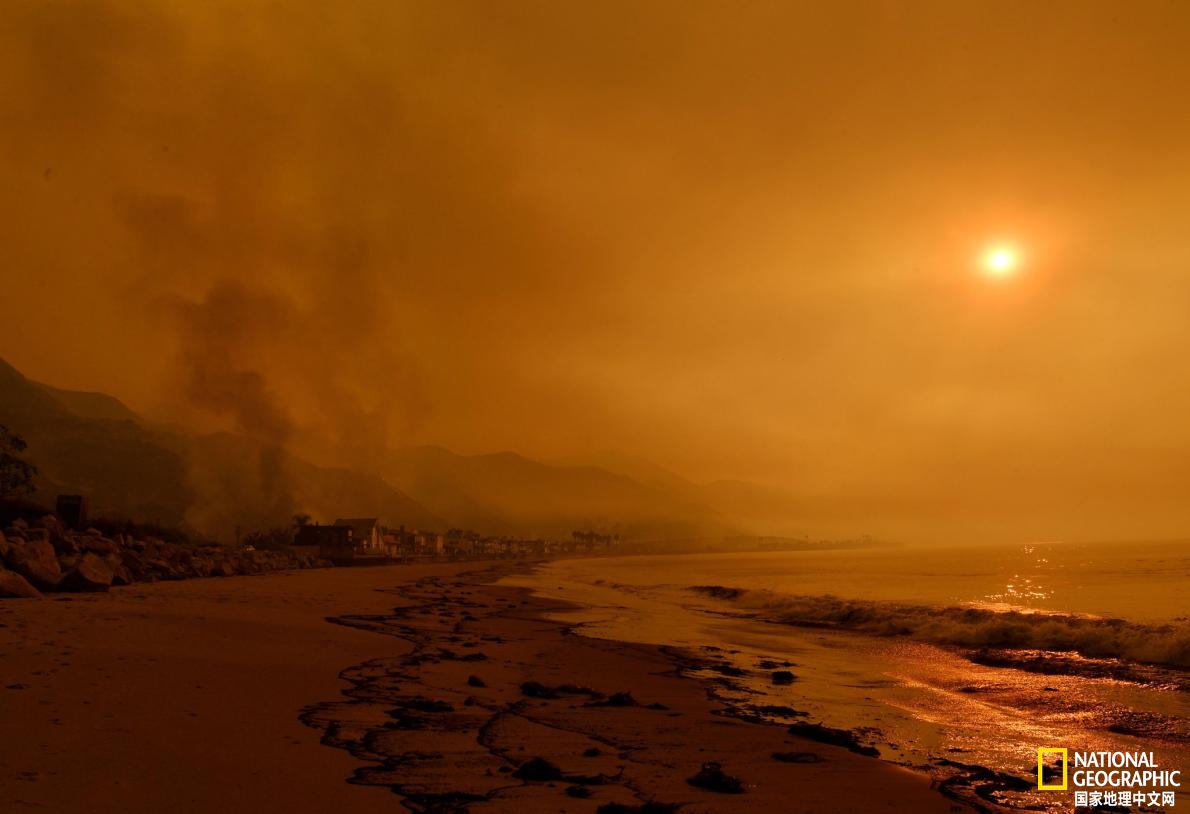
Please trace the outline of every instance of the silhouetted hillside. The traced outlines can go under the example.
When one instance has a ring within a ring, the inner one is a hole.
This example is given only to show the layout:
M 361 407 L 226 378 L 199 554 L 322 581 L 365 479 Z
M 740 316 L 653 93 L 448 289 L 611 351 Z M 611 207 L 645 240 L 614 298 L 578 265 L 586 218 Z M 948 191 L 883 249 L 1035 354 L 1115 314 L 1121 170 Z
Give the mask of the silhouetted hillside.
M 595 466 L 617 475 L 626 476 L 648 487 L 692 496 L 698 488 L 697 484 L 654 462 L 639 456 L 611 450 L 605 450 L 601 452 L 580 456 L 573 456 L 557 463 L 568 466 Z
M 714 535 L 737 532 L 739 528 L 699 501 L 666 489 L 644 485 L 629 477 L 594 466 L 552 466 L 509 452 L 469 456 L 459 455 L 437 446 L 403 448 L 394 453 L 384 473 L 385 477 L 437 513 L 448 516 L 460 524 L 505 533 L 564 535 L 577 528 L 597 528 L 617 531 L 636 540 Z
M 116 399 L 95 398 L 93 394 L 75 394 L 30 381 L 5 362 L 0 361 L 0 422 L 24 437 L 29 445 L 27 456 L 40 470 L 38 497 L 52 504 L 53 495 L 66 490 L 90 496 L 94 511 L 171 524 L 181 523 L 196 496 L 187 479 L 187 466 L 177 444 L 146 428 Z M 84 410 L 78 414 L 70 408 L 72 404 Z
M 584 462 L 596 465 L 611 472 L 629 477 L 657 489 L 670 492 L 677 498 L 706 507 L 738 528 L 755 535 L 800 535 L 807 532 L 811 509 L 806 500 L 782 489 L 740 480 L 720 480 L 704 484 L 696 483 L 642 457 L 613 451 L 607 451 L 580 459 L 570 459 L 572 463 Z
M 811 531 L 807 524 L 812 522 L 814 511 L 808 504 L 806 500 L 781 489 L 744 481 L 732 480 L 721 480 L 696 486 L 694 494 L 702 500 L 727 516 L 746 519 L 749 530 L 760 535 L 801 535 Z
M 115 398 L 102 394 L 63 390 L 30 380 L 0 359 L 0 422 L 25 437 L 29 445 L 27 456 L 40 470 L 38 499 L 52 504 L 53 496 L 61 491 L 89 495 L 93 514 L 134 518 L 167 524 L 185 524 L 203 532 L 228 538 L 236 526 L 249 528 L 286 523 L 294 512 L 306 512 L 323 521 L 349 515 L 378 516 L 390 525 L 404 524 L 422 528 L 443 529 L 449 524 L 376 476 L 317 466 L 233 433 L 201 436 L 153 428 Z
M 119 421 L 123 420 L 140 421 L 139 416 L 115 397 L 101 393 L 65 390 L 40 383 L 34 383 L 74 415 L 82 418 Z

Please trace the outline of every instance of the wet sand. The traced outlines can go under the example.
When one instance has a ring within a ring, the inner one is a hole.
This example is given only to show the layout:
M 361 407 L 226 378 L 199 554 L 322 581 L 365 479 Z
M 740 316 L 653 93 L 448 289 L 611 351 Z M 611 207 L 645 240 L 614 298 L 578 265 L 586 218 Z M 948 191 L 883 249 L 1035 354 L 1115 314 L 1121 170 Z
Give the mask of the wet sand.
M 67 600 L 7 600 L 0 609 L 0 811 L 188 812 L 353 811 L 593 812 L 609 802 L 636 807 L 647 801 L 680 805 L 683 812 L 754 811 L 954 811 L 958 805 L 932 789 L 926 777 L 835 747 L 791 736 L 781 727 L 728 718 L 706 685 L 691 678 L 689 657 L 653 647 L 583 638 L 541 615 L 564 604 L 531 597 L 524 589 L 487 585 L 509 566 L 457 564 L 299 572 L 135 586 Z M 686 782 L 710 761 L 742 783 L 739 795 L 705 790 Z

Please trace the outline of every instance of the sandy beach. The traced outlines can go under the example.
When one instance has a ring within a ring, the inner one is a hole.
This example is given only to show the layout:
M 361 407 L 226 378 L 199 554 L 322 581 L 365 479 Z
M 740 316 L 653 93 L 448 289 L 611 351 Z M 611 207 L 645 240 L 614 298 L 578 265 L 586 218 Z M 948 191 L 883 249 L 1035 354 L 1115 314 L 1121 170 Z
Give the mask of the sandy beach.
M 105 593 L 0 602 L 0 809 L 5 811 L 250 812 L 277 810 L 326 811 L 347 807 L 360 812 L 392 810 L 392 798 L 376 791 L 349 787 L 343 781 L 357 764 L 345 753 L 320 746 L 317 735 L 297 718 L 303 706 L 340 691 L 339 670 L 365 659 L 402 652 L 404 643 L 325 622 L 326 616 L 352 612 L 383 612 L 394 603 L 374 588 L 415 576 L 461 570 L 447 565 L 403 570 L 326 570 L 135 585 Z
M 784 728 L 727 718 L 705 686 L 683 674 L 683 656 L 656 648 L 583 638 L 541 615 L 564 604 L 531 598 L 523 589 L 487 585 L 509 567 L 472 564 L 322 570 L 132 586 L 105 594 L 0 603 L 0 766 L 2 811 L 189 812 L 380 810 L 593 812 L 609 803 L 678 805 L 683 812 L 816 810 L 823 811 L 952 811 L 956 804 L 930 788 L 929 779 L 843 749 L 790 736 Z M 686 782 L 711 761 L 740 782 L 739 794 L 702 789 Z

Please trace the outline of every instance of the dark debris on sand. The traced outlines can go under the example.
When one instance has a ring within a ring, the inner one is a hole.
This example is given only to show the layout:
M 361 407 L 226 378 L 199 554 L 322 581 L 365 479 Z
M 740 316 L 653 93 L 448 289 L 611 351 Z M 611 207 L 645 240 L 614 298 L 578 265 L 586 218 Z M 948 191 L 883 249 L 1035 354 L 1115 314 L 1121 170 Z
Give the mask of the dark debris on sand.
M 605 699 L 592 701 L 584 705 L 587 707 L 635 707 L 640 705 L 630 692 L 617 692 Z
M 729 775 L 722 771 L 721 765 L 717 762 L 705 762 L 698 772 L 686 781 L 690 785 L 714 792 L 728 794 L 739 794 L 744 792 L 743 782 L 739 778 Z
M 823 758 L 815 752 L 794 751 L 789 752 L 776 752 L 772 753 L 771 758 L 777 761 L 786 763 L 809 764 L 823 762 Z
M 434 699 L 430 699 L 420 696 L 400 700 L 400 705 L 389 713 L 393 715 L 399 715 L 408 710 L 427 713 L 446 713 L 455 711 L 453 705 L 448 702 Z
M 788 661 L 783 661 L 779 662 L 771 659 L 762 659 L 756 663 L 757 669 L 766 670 L 774 670 L 783 667 L 788 668 L 796 665 Z
M 939 782 L 937 788 L 944 796 L 976 806 L 981 811 L 988 810 L 970 798 L 972 794 L 979 799 L 997 806 L 1001 804 L 999 796 L 1006 792 L 1020 793 L 1029 791 L 1034 788 L 1032 782 L 976 764 L 968 764 L 946 759 L 934 759 L 936 765 L 960 770 L 958 773 Z M 1104 807 L 1103 811 L 1111 811 Z
M 879 757 L 880 753 L 875 747 L 864 745 L 860 742 L 854 733 L 848 730 L 829 727 L 819 723 L 796 722 L 790 726 L 788 730 L 790 734 L 818 742 L 842 747 L 857 754 L 872 757 Z
M 565 696 L 585 695 L 595 699 L 600 699 L 604 697 L 603 693 L 588 687 L 570 684 L 566 684 L 550 687 L 536 681 L 526 681 L 521 684 L 521 693 L 528 697 L 542 699 L 556 699 Z
M 542 757 L 533 757 L 520 765 L 513 774 L 515 778 L 528 781 L 541 782 L 556 781 L 562 779 L 563 773 L 559 767 Z
M 743 593 L 743 589 L 714 585 L 702 585 L 698 586 L 692 586 L 690 590 L 718 599 L 729 600 L 733 600 L 739 598 Z
M 753 705 L 748 707 L 749 711 L 753 712 L 761 716 L 768 717 L 801 718 L 808 717 L 810 713 L 798 710 L 785 705 Z

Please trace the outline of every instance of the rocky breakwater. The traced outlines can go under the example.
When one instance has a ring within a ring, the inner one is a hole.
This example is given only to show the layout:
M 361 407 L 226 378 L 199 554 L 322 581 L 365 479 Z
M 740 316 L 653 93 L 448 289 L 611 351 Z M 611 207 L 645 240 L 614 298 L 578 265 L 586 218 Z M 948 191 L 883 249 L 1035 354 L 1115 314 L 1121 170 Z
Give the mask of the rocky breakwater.
M 110 587 L 141 582 L 255 574 L 284 569 L 320 567 L 330 563 L 286 550 L 254 550 L 233 548 L 214 543 L 173 543 L 150 537 L 139 539 L 121 533 L 108 537 L 93 528 L 80 533 L 66 529 L 51 516 L 31 525 L 18 521 L 0 533 L 0 598 L 26 597 L 37 598 L 44 592 L 107 591 Z

